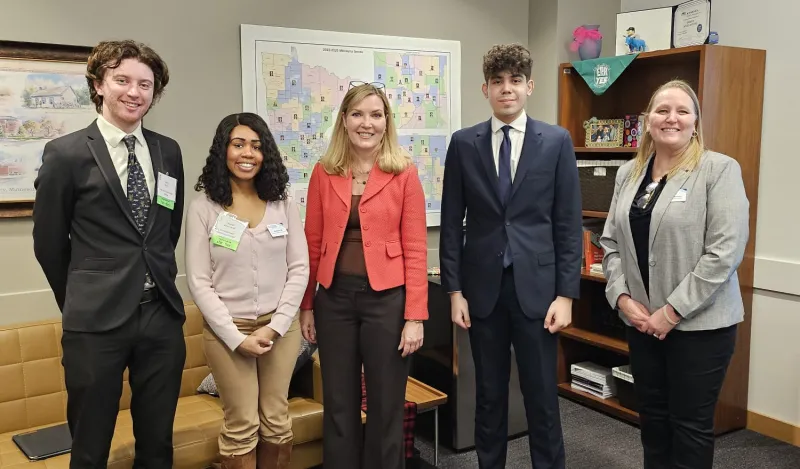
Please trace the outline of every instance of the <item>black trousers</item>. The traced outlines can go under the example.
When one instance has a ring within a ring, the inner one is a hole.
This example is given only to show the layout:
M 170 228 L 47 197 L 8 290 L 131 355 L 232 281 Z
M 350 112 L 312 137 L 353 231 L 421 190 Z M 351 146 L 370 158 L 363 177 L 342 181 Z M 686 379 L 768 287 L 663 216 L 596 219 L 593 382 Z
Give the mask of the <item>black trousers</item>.
M 403 424 L 406 384 L 408 375 L 408 358 L 402 358 L 398 349 L 404 324 L 405 288 L 399 287 L 379 292 L 371 289 L 366 279 L 361 277 L 336 274 L 329 290 L 320 286 L 315 299 L 315 320 L 321 365 L 325 411 L 323 417 L 323 464 L 326 469 L 403 469 L 405 462 Z M 363 362 L 368 414 L 365 431 L 361 423 L 361 368 Z
M 641 436 L 644 452 L 644 469 L 712 469 L 714 450 L 714 413 L 719 394 L 735 345 L 736 325 L 722 329 L 703 331 L 671 331 L 663 341 L 644 334 L 633 328 L 628 328 L 631 369 L 639 407 Z
M 73 439 L 69 469 L 106 468 L 121 397 L 124 371 L 128 367 L 131 390 L 131 412 L 135 442 L 134 468 L 167 469 L 172 467 L 173 446 L 172 441 L 173 424 L 186 352 L 182 328 L 184 319 L 170 310 L 167 305 L 157 299 L 140 305 L 138 312 L 119 328 L 100 333 L 63 332 L 62 341 L 64 370 L 67 394 L 67 420 Z
M 480 469 L 504 469 L 506 461 L 508 432 L 508 400 L 511 359 L 510 346 L 514 346 L 527 420 L 531 462 L 534 469 L 562 469 L 566 466 L 557 390 L 557 336 L 544 329 L 544 319 L 531 319 L 524 314 L 518 301 L 513 278 L 513 266 L 504 270 L 498 302 L 490 315 L 485 318 L 471 317 L 470 340 L 476 373 L 476 396 L 475 443 Z

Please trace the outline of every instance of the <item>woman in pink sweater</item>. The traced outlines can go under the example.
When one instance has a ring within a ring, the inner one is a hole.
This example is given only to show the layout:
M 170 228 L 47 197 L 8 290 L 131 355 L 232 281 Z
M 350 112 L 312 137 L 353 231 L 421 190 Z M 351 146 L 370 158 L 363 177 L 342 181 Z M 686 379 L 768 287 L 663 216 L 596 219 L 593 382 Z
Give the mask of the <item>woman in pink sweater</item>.
M 273 137 L 263 119 L 252 112 L 229 115 L 219 123 L 204 169 L 195 188 L 206 195 L 194 199 L 188 208 L 186 230 L 186 263 L 188 284 L 195 302 L 204 316 L 204 350 L 222 400 L 225 417 L 219 438 L 222 468 L 288 468 L 293 438 L 288 410 L 288 389 L 301 341 L 297 312 L 308 281 L 309 261 L 306 241 L 297 206 L 287 198 L 288 175 Z

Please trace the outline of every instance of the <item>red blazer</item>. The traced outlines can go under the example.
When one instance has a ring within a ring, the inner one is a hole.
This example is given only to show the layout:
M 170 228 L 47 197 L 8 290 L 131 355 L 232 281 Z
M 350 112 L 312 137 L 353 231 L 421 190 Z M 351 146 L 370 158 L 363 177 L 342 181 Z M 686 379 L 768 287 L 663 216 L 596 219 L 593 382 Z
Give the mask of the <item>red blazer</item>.
M 360 218 L 366 269 L 371 287 L 377 291 L 406 285 L 405 319 L 428 319 L 427 262 L 427 233 L 424 194 L 415 166 L 411 163 L 408 168 L 398 175 L 383 172 L 377 166 L 373 169 L 360 202 Z M 301 309 L 312 309 L 317 282 L 326 288 L 330 288 L 336 262 L 350 211 L 352 176 L 329 175 L 319 163 L 313 169 L 308 188 L 305 228 L 309 252 L 310 272 L 308 286 L 301 304 Z

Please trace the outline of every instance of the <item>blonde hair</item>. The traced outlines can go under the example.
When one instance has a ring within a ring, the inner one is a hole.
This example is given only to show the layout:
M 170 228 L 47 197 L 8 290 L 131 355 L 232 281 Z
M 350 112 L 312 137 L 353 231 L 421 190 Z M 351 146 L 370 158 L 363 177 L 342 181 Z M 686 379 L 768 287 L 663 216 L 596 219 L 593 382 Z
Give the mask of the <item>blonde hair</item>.
M 692 100 L 696 117 L 695 126 L 695 133 L 689 143 L 680 156 L 677 163 L 667 174 L 667 180 L 682 170 L 691 171 L 697 166 L 705 150 L 700 107 L 698 97 L 690 85 L 682 80 L 672 80 L 659 87 L 652 95 L 644 115 L 645 116 L 640 143 L 634 162 L 634 167 L 629 176 L 629 181 L 635 181 L 645 171 L 648 159 L 655 151 L 655 144 L 649 132 L 649 115 L 653 109 L 656 96 L 663 91 L 669 89 L 678 89 L 686 93 Z
M 343 176 L 347 176 L 352 160 L 351 144 L 344 123 L 345 117 L 350 110 L 369 96 L 375 95 L 379 97 L 383 103 L 386 126 L 383 136 L 379 145 L 376 161 L 379 168 L 386 173 L 398 174 L 405 170 L 411 162 L 410 158 L 402 153 L 398 141 L 392 111 L 385 93 L 368 83 L 351 88 L 344 97 L 336 121 L 331 140 L 325 153 L 320 162 L 327 173 Z

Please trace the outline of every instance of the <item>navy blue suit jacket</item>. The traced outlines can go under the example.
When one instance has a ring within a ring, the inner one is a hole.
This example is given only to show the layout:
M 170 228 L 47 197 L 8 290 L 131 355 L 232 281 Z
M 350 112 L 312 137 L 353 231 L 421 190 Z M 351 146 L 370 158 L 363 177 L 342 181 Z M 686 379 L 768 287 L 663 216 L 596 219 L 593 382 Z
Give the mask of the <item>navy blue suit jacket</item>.
M 483 319 L 491 314 L 498 299 L 503 269 L 503 253 L 508 239 L 513 257 L 514 282 L 519 302 L 524 313 L 532 319 L 544 318 L 550 305 L 556 296 L 579 298 L 582 246 L 581 194 L 573 142 L 565 129 L 528 118 L 523 144 L 507 206 L 503 208 L 498 195 L 498 178 L 492 150 L 491 120 L 455 132 L 448 147 L 445 166 L 441 220 L 440 255 L 442 282 L 448 292 L 461 291 L 469 303 L 470 315 Z M 462 222 L 466 211 L 466 229 Z

